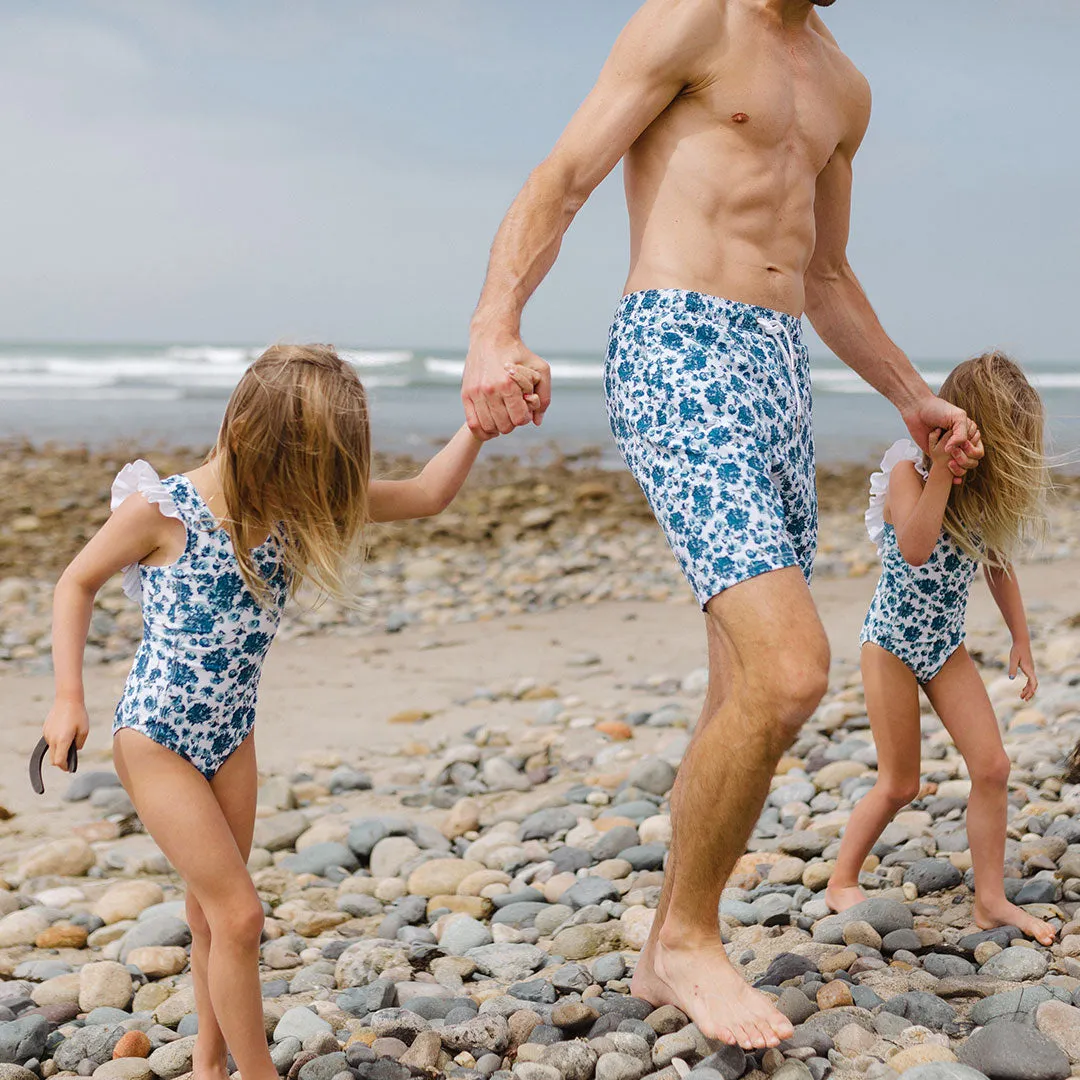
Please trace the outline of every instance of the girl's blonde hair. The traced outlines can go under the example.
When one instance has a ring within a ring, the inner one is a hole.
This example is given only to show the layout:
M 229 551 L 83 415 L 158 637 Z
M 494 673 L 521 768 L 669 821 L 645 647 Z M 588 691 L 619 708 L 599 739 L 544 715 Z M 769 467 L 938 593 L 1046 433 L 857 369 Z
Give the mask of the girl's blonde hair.
M 243 577 L 256 596 L 265 600 L 268 588 L 252 557 L 251 547 L 267 535 L 277 538 L 292 592 L 308 581 L 320 594 L 349 598 L 349 570 L 359 560 L 364 526 L 367 522 L 370 463 L 369 418 L 365 391 L 353 368 L 326 345 L 277 345 L 266 350 L 247 370 L 230 398 L 211 459 L 217 463 L 228 517 L 224 524 L 230 535 Z
M 1043 538 L 1046 530 L 1046 499 L 1051 485 L 1044 450 L 1045 411 L 1042 401 L 1020 367 L 1002 352 L 992 351 L 962 363 L 949 374 L 939 392 L 941 398 L 963 409 L 981 430 L 985 456 L 975 469 L 965 475 L 963 484 L 953 487 L 943 520 L 946 531 L 969 556 L 1004 569 L 1023 544 Z

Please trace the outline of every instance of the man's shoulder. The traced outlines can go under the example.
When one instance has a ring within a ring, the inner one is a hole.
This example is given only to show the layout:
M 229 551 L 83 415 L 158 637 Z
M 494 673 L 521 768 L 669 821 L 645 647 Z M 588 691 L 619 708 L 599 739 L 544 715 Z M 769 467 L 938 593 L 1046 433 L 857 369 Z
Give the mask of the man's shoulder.
M 811 28 L 820 36 L 836 80 L 845 97 L 855 109 L 869 111 L 871 94 L 869 81 L 848 54 L 844 51 L 819 14 L 816 12 L 811 15 Z
M 724 16 L 729 0 L 646 0 L 637 10 L 634 21 L 652 24 L 658 28 L 662 27 L 665 35 L 700 42 L 722 31 L 724 23 Z
M 628 55 L 647 67 L 661 67 L 666 70 L 678 69 L 689 83 L 706 57 L 723 35 L 725 7 L 729 0 L 645 0 L 623 31 L 620 42 L 627 50 Z

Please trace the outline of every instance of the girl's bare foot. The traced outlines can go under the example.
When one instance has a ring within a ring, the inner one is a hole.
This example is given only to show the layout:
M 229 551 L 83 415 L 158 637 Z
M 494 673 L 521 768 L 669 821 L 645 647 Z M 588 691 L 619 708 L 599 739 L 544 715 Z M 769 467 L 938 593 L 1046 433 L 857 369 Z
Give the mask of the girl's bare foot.
M 673 948 L 652 940 L 639 959 L 631 986 L 632 994 L 658 1006 L 672 1004 L 691 1018 L 705 1037 L 750 1050 L 774 1047 L 794 1034 L 792 1024 L 766 996 L 750 987 L 733 967 L 721 942 L 705 946 L 681 945 Z
M 827 888 L 825 894 L 825 901 L 831 912 L 840 913 L 868 899 L 865 894 L 859 886 L 834 886 L 830 884 Z
M 982 905 L 976 899 L 974 915 L 975 923 L 982 929 L 987 930 L 1002 926 L 1015 926 L 1023 933 L 1047 947 L 1053 944 L 1056 938 L 1056 931 L 1048 924 L 1028 914 L 1020 907 L 1003 899 L 999 903 L 987 906 Z

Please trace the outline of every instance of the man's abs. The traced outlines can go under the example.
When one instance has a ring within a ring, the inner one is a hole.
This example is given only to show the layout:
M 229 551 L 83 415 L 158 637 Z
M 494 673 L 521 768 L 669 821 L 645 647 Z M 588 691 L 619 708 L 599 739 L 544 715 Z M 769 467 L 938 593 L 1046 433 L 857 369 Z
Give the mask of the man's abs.
M 804 305 L 804 273 L 814 249 L 813 180 L 786 177 L 787 165 L 778 161 L 775 175 L 753 182 L 718 167 L 684 178 L 671 171 L 648 197 L 640 197 L 629 169 L 627 183 L 631 225 L 631 265 L 626 285 L 626 293 L 650 289 L 676 288 L 712 295 L 801 316 Z

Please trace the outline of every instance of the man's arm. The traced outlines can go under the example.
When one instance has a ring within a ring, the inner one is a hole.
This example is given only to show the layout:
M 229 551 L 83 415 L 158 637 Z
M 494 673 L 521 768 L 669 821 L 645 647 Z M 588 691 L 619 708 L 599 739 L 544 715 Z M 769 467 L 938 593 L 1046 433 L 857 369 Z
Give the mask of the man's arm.
M 555 263 L 564 236 L 580 208 L 645 129 L 697 77 L 698 61 L 705 43 L 714 42 L 723 24 L 718 0 L 648 0 L 621 33 L 595 85 L 544 162 L 534 170 L 502 222 L 492 248 L 486 281 L 470 329 L 470 345 L 462 391 L 468 425 L 476 434 L 503 434 L 533 419 L 539 423 L 550 402 L 550 375 L 547 364 L 523 345 L 520 320 L 525 305 Z M 533 414 L 506 367 L 519 364 L 537 372 L 540 406 Z
M 865 134 L 870 118 L 870 91 L 862 76 L 855 76 L 849 98 L 849 131 L 818 178 L 815 202 L 817 244 L 805 278 L 807 316 L 826 345 L 844 362 L 896 406 L 917 443 L 927 450 L 930 431 L 941 429 L 946 433 L 946 444 L 953 457 L 953 472 L 958 476 L 976 464 L 981 454 L 971 441 L 975 430 L 963 411 L 937 398 L 906 356 L 884 330 L 847 259 L 852 187 L 852 160 Z

